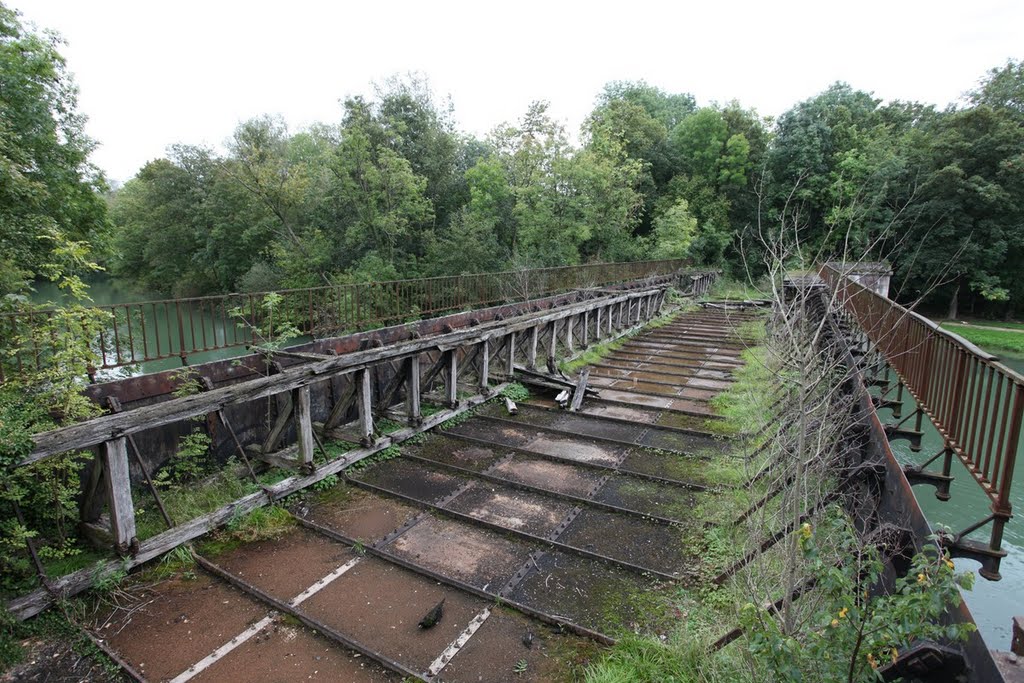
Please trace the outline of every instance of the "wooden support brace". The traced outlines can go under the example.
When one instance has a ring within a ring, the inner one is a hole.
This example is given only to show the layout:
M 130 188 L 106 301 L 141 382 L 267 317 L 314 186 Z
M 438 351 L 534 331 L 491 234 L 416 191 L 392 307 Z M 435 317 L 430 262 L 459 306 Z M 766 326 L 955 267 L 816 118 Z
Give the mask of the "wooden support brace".
M 613 334 L 613 325 L 614 305 L 610 304 L 605 308 L 607 322 L 607 326 L 606 331 L 609 336 Z
M 570 316 L 565 319 L 566 329 L 566 344 L 567 354 L 571 356 L 574 352 L 574 337 L 575 317 Z
M 408 365 L 405 361 L 401 361 L 397 370 L 383 391 L 378 397 L 377 405 L 378 415 L 390 408 L 395 396 L 404 384 L 406 379 L 405 374 L 408 370 Z
M 490 342 L 486 340 L 479 345 L 481 349 L 480 354 L 481 359 L 480 363 L 479 382 L 479 387 L 483 395 L 488 395 L 490 392 L 489 382 L 490 348 Z
M 406 362 L 407 366 L 406 375 L 406 409 L 407 419 L 410 426 L 416 426 L 422 423 L 422 414 L 420 400 L 420 355 L 415 355 L 408 358 Z
M 372 395 L 370 371 L 366 368 L 356 371 L 356 379 L 359 415 L 360 441 L 364 446 L 371 446 L 374 442 L 374 421 L 372 411 Z
M 137 549 L 136 524 L 131 489 L 126 437 L 121 437 L 105 442 L 103 449 L 103 456 L 111 525 L 110 529 L 116 552 L 122 555 L 134 554 Z
M 312 469 L 314 456 L 314 438 L 312 425 L 310 389 L 307 385 L 293 390 L 292 401 L 294 408 L 298 450 L 298 465 L 308 469 Z
M 547 364 L 550 372 L 556 358 L 557 348 L 557 344 L 558 320 L 549 323 L 550 336 L 547 353 Z
M 527 365 L 530 369 L 537 369 L 537 353 L 539 330 L 539 325 L 536 325 L 530 329 L 530 341 L 528 350 Z
M 340 425 L 344 420 L 345 416 L 356 398 L 358 393 L 358 377 L 350 376 L 349 381 L 340 398 L 335 403 L 329 415 L 324 424 L 323 431 L 328 431 L 333 429 Z
M 570 410 L 574 412 L 578 411 L 582 404 L 585 394 L 591 368 L 587 366 L 580 372 L 570 405 Z
M 457 349 L 452 349 L 444 352 L 446 360 L 445 373 L 445 402 L 451 408 L 456 408 L 459 404 L 457 391 L 458 367 Z
M 581 344 L 583 348 L 587 348 L 589 345 L 589 328 L 590 322 L 589 311 L 585 310 L 582 314 L 582 335 Z
M 274 424 L 262 446 L 262 452 L 269 453 L 278 449 L 284 432 L 291 420 L 293 409 L 293 399 L 288 393 L 275 397 L 278 413 Z
M 511 380 L 514 376 L 516 349 L 516 332 L 510 332 L 507 337 L 507 356 L 506 377 Z
M 595 309 L 595 316 L 596 320 L 595 329 L 595 338 L 598 342 L 602 337 L 602 313 L 603 309 L 599 307 L 600 308 Z

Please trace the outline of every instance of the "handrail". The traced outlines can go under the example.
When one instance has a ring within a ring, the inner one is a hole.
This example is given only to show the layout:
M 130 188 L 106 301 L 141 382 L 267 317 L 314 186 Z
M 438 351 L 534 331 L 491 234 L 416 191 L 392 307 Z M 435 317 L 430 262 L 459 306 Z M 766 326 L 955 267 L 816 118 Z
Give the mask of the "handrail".
M 254 331 L 287 323 L 306 337 L 332 336 L 513 301 L 522 301 L 578 289 L 592 288 L 678 272 L 687 264 L 683 259 L 609 263 L 348 284 L 274 291 L 281 299 L 272 311 L 262 305 L 269 292 L 240 293 L 102 305 L 93 308 L 107 313 L 107 321 L 94 341 L 97 359 L 94 372 L 177 357 L 184 366 L 194 354 L 248 346 L 254 342 Z M 6 370 L 16 375 L 46 366 L 58 313 L 56 309 L 37 309 L 32 311 L 0 314 L 0 348 L 16 350 Z
M 993 528 L 990 549 L 999 552 L 1003 527 L 1011 515 L 1010 493 L 1017 455 L 1020 449 L 1022 421 L 1024 413 L 1024 377 L 969 341 L 940 327 L 933 322 L 849 278 L 830 263 L 820 268 L 820 276 L 829 286 L 846 315 L 852 318 L 879 351 L 915 400 L 920 410 L 929 417 L 942 437 L 946 449 L 958 457 L 992 502 Z

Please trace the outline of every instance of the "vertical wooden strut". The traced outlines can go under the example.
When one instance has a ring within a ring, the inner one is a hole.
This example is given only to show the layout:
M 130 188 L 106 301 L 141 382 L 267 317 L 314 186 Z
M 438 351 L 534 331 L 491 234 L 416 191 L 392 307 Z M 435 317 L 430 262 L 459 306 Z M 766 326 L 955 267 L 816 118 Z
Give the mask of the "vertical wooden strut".
M 507 365 L 506 376 L 508 380 L 512 380 L 514 378 L 514 374 L 516 350 L 516 333 L 513 331 L 508 334 L 507 339 Z
M 446 393 L 445 398 L 446 404 L 453 409 L 458 407 L 457 381 L 458 373 L 457 349 L 451 349 L 445 352 L 447 359 L 445 371 L 445 389 Z
M 549 323 L 550 336 L 547 353 L 546 364 L 549 372 L 554 373 L 555 363 L 557 348 L 558 320 L 554 320 Z
M 135 515 L 132 500 L 126 437 L 121 437 L 105 442 L 103 450 L 103 456 L 111 524 L 110 528 L 113 539 L 115 551 L 123 556 L 133 552 L 132 547 L 137 547 Z
M 298 450 L 298 460 L 300 467 L 311 468 L 313 464 L 314 454 L 314 440 L 311 415 L 310 389 L 307 385 L 293 390 L 292 395 L 292 402 L 294 409 L 295 422 Z
M 417 426 L 422 423 L 422 416 L 420 400 L 420 381 L 421 377 L 420 360 L 420 355 L 413 355 L 407 359 L 406 394 L 406 411 L 408 424 L 411 426 Z
M 481 344 L 481 356 L 479 376 L 479 387 L 482 394 L 487 396 L 490 392 L 489 382 L 490 358 L 490 344 L 488 340 L 484 340 Z
M 531 334 L 527 360 L 528 367 L 535 370 L 537 367 L 537 353 L 539 330 L 539 325 L 534 325 L 531 329 L 530 335 Z
M 361 369 L 356 372 L 356 384 L 357 388 L 360 436 L 360 442 L 365 446 L 371 446 L 374 441 L 374 422 L 372 412 L 372 394 L 370 373 L 368 369 Z
M 585 310 L 582 314 L 582 331 L 581 346 L 586 349 L 589 345 L 589 326 L 590 324 L 589 311 Z
M 575 320 L 573 316 L 570 316 L 565 319 L 566 327 L 566 347 L 567 355 L 572 355 L 574 352 L 574 332 Z
M 595 311 L 596 322 L 595 323 L 595 340 L 600 341 L 602 337 L 602 314 L 603 308 L 599 306 Z

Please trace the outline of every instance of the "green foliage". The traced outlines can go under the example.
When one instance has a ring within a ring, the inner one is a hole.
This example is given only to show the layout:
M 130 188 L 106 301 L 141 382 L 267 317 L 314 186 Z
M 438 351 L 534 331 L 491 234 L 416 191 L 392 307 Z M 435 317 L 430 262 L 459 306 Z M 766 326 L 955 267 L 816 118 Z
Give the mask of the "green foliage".
M 844 515 L 827 515 L 819 531 L 806 524 L 796 532 L 807 575 L 815 579 L 814 613 L 808 616 L 808 625 L 799 629 L 787 628 L 782 617 L 748 602 L 741 611 L 741 624 L 745 627 L 748 652 L 758 668 L 778 681 L 826 680 L 875 681 L 875 669 L 897 656 L 898 651 L 921 639 L 963 641 L 974 629 L 973 625 L 940 623 L 942 613 L 960 604 L 960 588 L 970 589 L 975 575 L 969 572 L 957 573 L 947 553 L 930 544 L 912 559 L 910 572 L 896 580 L 892 591 L 876 591 L 885 568 L 875 547 L 864 547 Z M 827 538 L 827 548 L 820 546 L 819 538 Z
M 528 388 L 522 384 L 517 382 L 511 382 L 504 387 L 501 392 L 501 396 L 508 398 L 514 402 L 520 402 L 528 400 L 531 394 Z
M 291 531 L 297 525 L 293 516 L 283 507 L 276 505 L 270 505 L 255 509 L 247 514 L 233 517 L 226 525 L 226 530 L 229 537 L 234 540 L 245 543 L 261 540 L 278 538 Z

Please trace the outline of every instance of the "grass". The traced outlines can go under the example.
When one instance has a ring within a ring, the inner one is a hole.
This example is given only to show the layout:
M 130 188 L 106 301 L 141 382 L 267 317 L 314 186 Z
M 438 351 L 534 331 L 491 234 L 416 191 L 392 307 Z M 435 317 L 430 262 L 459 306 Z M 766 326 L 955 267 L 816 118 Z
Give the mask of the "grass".
M 731 299 L 736 300 L 757 299 L 766 298 L 767 294 L 764 289 L 747 281 L 742 281 L 723 277 L 716 280 L 707 296 L 708 299 Z
M 991 352 L 1000 351 L 1006 351 L 1018 354 L 1024 354 L 1024 332 L 1014 332 L 1003 330 L 994 330 L 979 326 L 963 325 L 952 323 L 942 323 L 942 328 L 946 329 Z

